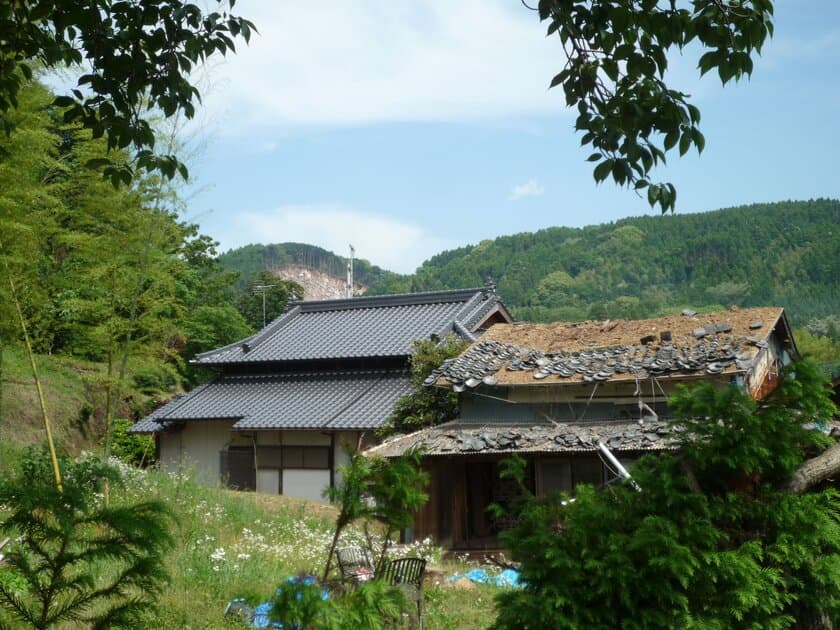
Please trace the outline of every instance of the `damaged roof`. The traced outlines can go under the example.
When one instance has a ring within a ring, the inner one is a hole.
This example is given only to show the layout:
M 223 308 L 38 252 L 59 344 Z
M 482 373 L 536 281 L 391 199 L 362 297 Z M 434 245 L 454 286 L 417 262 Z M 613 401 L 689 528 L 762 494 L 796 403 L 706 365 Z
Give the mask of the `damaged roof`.
M 276 375 L 230 375 L 218 377 L 164 406 L 137 423 L 129 431 L 133 433 L 151 433 L 164 432 L 185 421 L 233 419 L 233 430 L 314 429 L 321 430 L 364 430 L 377 428 L 387 419 L 397 399 L 411 391 L 410 377 L 403 371 L 372 370 L 368 371 L 332 371 Z
M 495 324 L 485 335 L 457 358 L 448 361 L 434 371 L 425 383 L 452 387 L 457 391 L 480 385 L 510 385 L 615 381 L 655 377 L 681 377 L 704 374 L 725 374 L 751 371 L 760 351 L 767 346 L 770 333 L 778 327 L 796 354 L 783 308 L 765 307 L 700 314 L 687 310 L 680 315 L 643 320 L 544 324 Z
M 589 452 L 597 450 L 597 442 L 602 442 L 615 452 L 631 451 L 667 450 L 676 448 L 676 443 L 670 436 L 671 430 L 665 421 L 646 420 L 642 422 L 563 423 L 527 424 L 488 424 L 482 425 L 454 422 L 424 429 L 411 434 L 396 436 L 366 451 L 366 454 L 386 457 L 396 457 L 416 447 L 422 447 L 425 456 L 437 456 L 530 453 L 562 453 Z
M 473 334 L 493 312 L 500 310 L 508 322 L 513 320 L 496 293 L 493 284 L 483 288 L 352 298 L 335 300 L 290 302 L 288 310 L 254 336 L 218 349 L 197 355 L 194 362 L 204 365 L 221 365 L 379 357 L 398 357 L 410 355 L 413 340 L 452 332 L 473 342 Z

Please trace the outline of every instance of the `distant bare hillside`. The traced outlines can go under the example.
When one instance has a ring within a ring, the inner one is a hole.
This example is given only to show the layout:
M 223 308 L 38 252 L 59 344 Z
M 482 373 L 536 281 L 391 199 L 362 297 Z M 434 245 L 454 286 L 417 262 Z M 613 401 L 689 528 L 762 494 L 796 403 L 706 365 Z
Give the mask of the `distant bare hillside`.
M 272 268 L 271 272 L 280 278 L 294 281 L 304 287 L 304 300 L 319 300 L 334 299 L 346 297 L 346 279 L 338 277 L 324 271 L 301 265 L 286 265 L 276 268 Z M 364 285 L 355 282 L 355 295 L 363 294 L 368 288 Z
M 342 297 L 348 259 L 316 246 L 299 243 L 280 243 L 268 245 L 254 244 L 231 250 L 219 256 L 219 262 L 223 268 L 240 274 L 235 286 L 241 291 L 254 275 L 266 269 L 270 270 L 300 267 L 315 270 L 340 280 Z M 354 261 L 354 273 L 356 282 L 366 287 L 377 281 L 386 280 L 392 276 L 397 277 L 394 273 L 373 265 L 361 256 Z M 306 299 L 314 299 L 307 292 Z M 288 277 L 299 282 L 298 277 Z

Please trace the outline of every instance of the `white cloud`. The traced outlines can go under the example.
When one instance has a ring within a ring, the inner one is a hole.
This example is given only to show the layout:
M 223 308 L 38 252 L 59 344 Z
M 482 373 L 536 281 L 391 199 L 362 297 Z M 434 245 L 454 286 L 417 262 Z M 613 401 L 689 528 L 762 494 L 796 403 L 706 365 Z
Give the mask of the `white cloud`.
M 373 0 L 352 3 L 345 0 L 311 0 L 302 4 L 243 0 L 236 4 L 236 12 L 254 21 L 261 34 L 253 36 L 249 47 L 240 42 L 237 53 L 213 71 L 213 81 L 225 87 L 214 91 L 204 100 L 210 109 L 224 114 L 226 132 L 237 133 L 249 127 L 307 124 L 349 125 L 383 121 L 458 120 L 522 113 L 563 111 L 564 103 L 560 90 L 548 90 L 548 83 L 564 62 L 558 39 L 544 37 L 545 29 L 534 12 L 511 0 L 431 0 L 421 3 L 401 3 L 390 0 Z
M 242 212 L 237 215 L 237 229 L 219 237 L 222 251 L 252 243 L 302 242 L 316 245 L 347 257 L 350 243 L 355 247 L 357 257 L 364 258 L 381 267 L 403 273 L 413 272 L 420 263 L 443 250 L 457 245 L 453 242 L 428 233 L 420 226 L 356 210 L 340 204 L 302 204 L 281 206 L 273 210 L 258 212 Z
M 541 196 L 544 192 L 544 188 L 536 179 L 532 179 L 527 182 L 513 187 L 508 197 L 509 200 L 514 201 L 527 197 Z

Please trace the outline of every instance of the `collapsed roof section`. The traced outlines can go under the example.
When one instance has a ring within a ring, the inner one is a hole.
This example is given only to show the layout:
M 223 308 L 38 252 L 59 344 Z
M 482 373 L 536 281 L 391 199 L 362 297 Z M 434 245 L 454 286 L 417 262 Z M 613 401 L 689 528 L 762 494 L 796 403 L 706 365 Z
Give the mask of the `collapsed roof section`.
M 453 456 L 528 453 L 583 453 L 596 451 L 600 441 L 616 452 L 634 452 L 673 449 L 675 444 L 670 427 L 665 421 L 649 420 L 642 423 L 580 423 L 522 424 L 495 423 L 478 426 L 474 424 L 454 422 L 424 429 L 410 434 L 396 436 L 366 451 L 366 455 L 375 455 L 388 458 L 401 455 L 413 448 L 422 448 L 424 456 Z

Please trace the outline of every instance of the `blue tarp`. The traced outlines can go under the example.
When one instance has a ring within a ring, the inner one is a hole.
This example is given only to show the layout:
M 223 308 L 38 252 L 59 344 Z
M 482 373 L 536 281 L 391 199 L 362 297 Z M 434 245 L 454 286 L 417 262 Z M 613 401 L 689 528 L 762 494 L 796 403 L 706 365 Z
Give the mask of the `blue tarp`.
M 483 584 L 490 584 L 502 587 L 517 588 L 523 588 L 524 586 L 520 581 L 519 576 L 519 572 L 513 569 L 506 569 L 497 575 L 492 575 L 483 569 L 475 569 L 463 574 L 456 574 L 447 579 L 450 582 L 454 582 L 460 579 L 465 578 L 473 582 Z
M 265 602 L 260 604 L 254 608 L 249 607 L 244 599 L 240 598 L 235 598 L 229 602 L 225 610 L 225 615 L 237 616 L 253 628 L 263 629 L 268 628 L 284 628 L 283 624 L 279 622 L 270 620 L 270 614 L 274 605 L 270 602 Z M 311 585 L 316 583 L 315 578 L 311 576 L 301 577 L 294 576 L 287 579 L 286 582 L 292 584 L 298 584 Z M 330 598 L 328 590 L 324 587 L 321 598 L 325 600 Z M 282 590 L 282 586 L 277 589 L 277 594 Z

